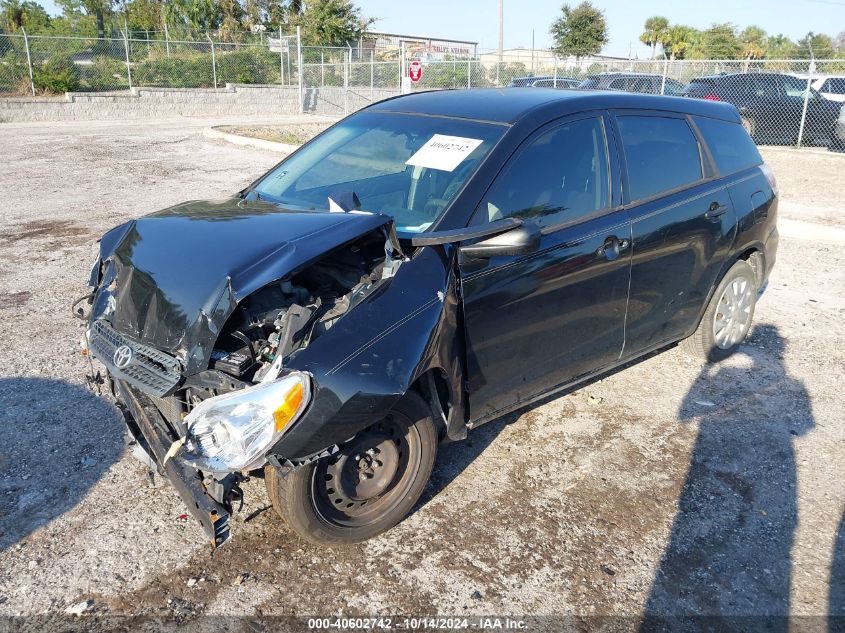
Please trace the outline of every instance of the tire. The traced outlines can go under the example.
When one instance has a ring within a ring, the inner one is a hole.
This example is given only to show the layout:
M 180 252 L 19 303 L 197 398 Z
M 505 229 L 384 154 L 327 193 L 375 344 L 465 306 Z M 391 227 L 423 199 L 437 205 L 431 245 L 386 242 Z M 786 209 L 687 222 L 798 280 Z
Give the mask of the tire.
M 341 446 L 338 453 L 283 475 L 269 464 L 265 469 L 265 479 L 268 495 L 275 509 L 293 531 L 306 540 L 318 545 L 335 546 L 356 543 L 369 539 L 389 529 L 405 518 L 421 495 L 431 475 L 438 447 L 438 436 L 429 405 L 416 393 L 408 392 L 382 421 L 363 431 Z
M 721 360 L 733 354 L 747 335 L 752 323 L 758 290 L 753 269 L 746 261 L 739 260 L 727 272 L 713 294 L 696 331 L 681 343 L 687 354 L 713 362 Z

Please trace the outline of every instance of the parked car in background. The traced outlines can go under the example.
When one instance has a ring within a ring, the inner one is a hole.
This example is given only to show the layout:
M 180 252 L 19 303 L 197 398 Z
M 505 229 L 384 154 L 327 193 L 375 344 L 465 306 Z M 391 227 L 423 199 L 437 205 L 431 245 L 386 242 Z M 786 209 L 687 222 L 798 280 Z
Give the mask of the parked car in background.
M 579 84 L 581 80 L 566 77 L 538 76 L 528 76 L 530 77 L 513 78 L 507 87 L 544 87 L 567 88 L 576 88 Z
M 699 358 L 722 359 L 736 350 L 750 330 L 756 301 L 774 264 L 778 242 L 776 183 L 731 105 L 687 99 L 605 92 L 476 89 L 417 93 L 375 103 L 333 125 L 230 199 L 187 202 L 122 224 L 103 235 L 88 284 L 85 350 L 106 368 L 106 382 L 121 408 L 132 441 L 165 474 L 215 548 L 230 539 L 230 514 L 243 497 L 245 479 L 263 476 L 272 505 L 297 534 L 318 544 L 333 545 L 361 541 L 389 529 L 410 512 L 426 488 L 440 442 L 464 439 L 474 428 L 678 341 Z
M 690 97 L 731 103 L 737 107 L 746 130 L 758 144 L 794 144 L 798 141 L 808 81 L 792 75 L 775 73 L 749 73 L 745 74 L 721 74 L 693 78 L 683 95 Z M 839 143 L 836 134 L 836 128 L 842 104 L 825 98 L 811 86 L 808 100 L 802 142 L 806 144 L 817 144 L 836 147 Z
M 845 102 L 845 76 L 824 76 L 814 80 L 811 85 L 817 91 L 824 97 L 830 100 L 841 102 Z
M 622 72 L 605 72 L 591 75 L 577 86 L 581 89 L 608 90 L 617 90 L 649 94 L 664 94 L 670 96 L 678 96 L 683 93 L 685 86 L 680 82 L 668 77 L 664 79 L 662 75 L 646 73 Z

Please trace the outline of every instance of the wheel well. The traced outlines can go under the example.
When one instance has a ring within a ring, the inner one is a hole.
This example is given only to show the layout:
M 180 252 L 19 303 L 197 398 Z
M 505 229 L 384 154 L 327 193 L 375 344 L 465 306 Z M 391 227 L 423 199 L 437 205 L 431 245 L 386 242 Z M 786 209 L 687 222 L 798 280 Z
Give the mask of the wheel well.
M 432 416 L 438 429 L 438 434 L 442 438 L 445 434 L 452 407 L 448 382 L 445 372 L 440 368 L 432 368 L 419 377 L 412 386 L 430 406 L 432 410 Z
M 763 283 L 765 272 L 765 255 L 757 248 L 752 247 L 743 252 L 737 259 L 745 261 L 750 265 L 754 273 L 757 287 L 760 288 Z

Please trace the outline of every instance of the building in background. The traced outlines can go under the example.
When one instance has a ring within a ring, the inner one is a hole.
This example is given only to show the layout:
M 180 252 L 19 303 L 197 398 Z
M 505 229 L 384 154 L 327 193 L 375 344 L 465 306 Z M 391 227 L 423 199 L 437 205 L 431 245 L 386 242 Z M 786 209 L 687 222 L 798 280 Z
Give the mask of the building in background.
M 377 53 L 394 50 L 398 51 L 404 46 L 407 58 L 419 59 L 421 61 L 438 61 L 457 58 L 466 59 L 476 59 L 478 51 L 478 42 L 447 39 L 415 35 L 410 35 L 368 31 L 359 42 L 359 49 L 365 58 L 371 50 Z

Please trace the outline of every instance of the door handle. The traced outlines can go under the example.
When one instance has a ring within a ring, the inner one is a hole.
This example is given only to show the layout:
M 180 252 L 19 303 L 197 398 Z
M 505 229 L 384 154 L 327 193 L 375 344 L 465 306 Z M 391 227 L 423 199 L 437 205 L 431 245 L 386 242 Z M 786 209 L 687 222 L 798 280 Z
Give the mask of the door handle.
M 597 250 L 596 255 L 600 257 L 604 257 L 610 261 L 614 260 L 619 257 L 620 253 L 627 249 L 630 244 L 629 240 L 625 239 L 620 240 L 615 236 L 609 236 Z
M 711 203 L 711 204 L 708 210 L 705 214 L 705 217 L 710 220 L 717 220 L 721 216 L 726 213 L 728 209 L 727 205 L 722 205 L 715 201 Z

